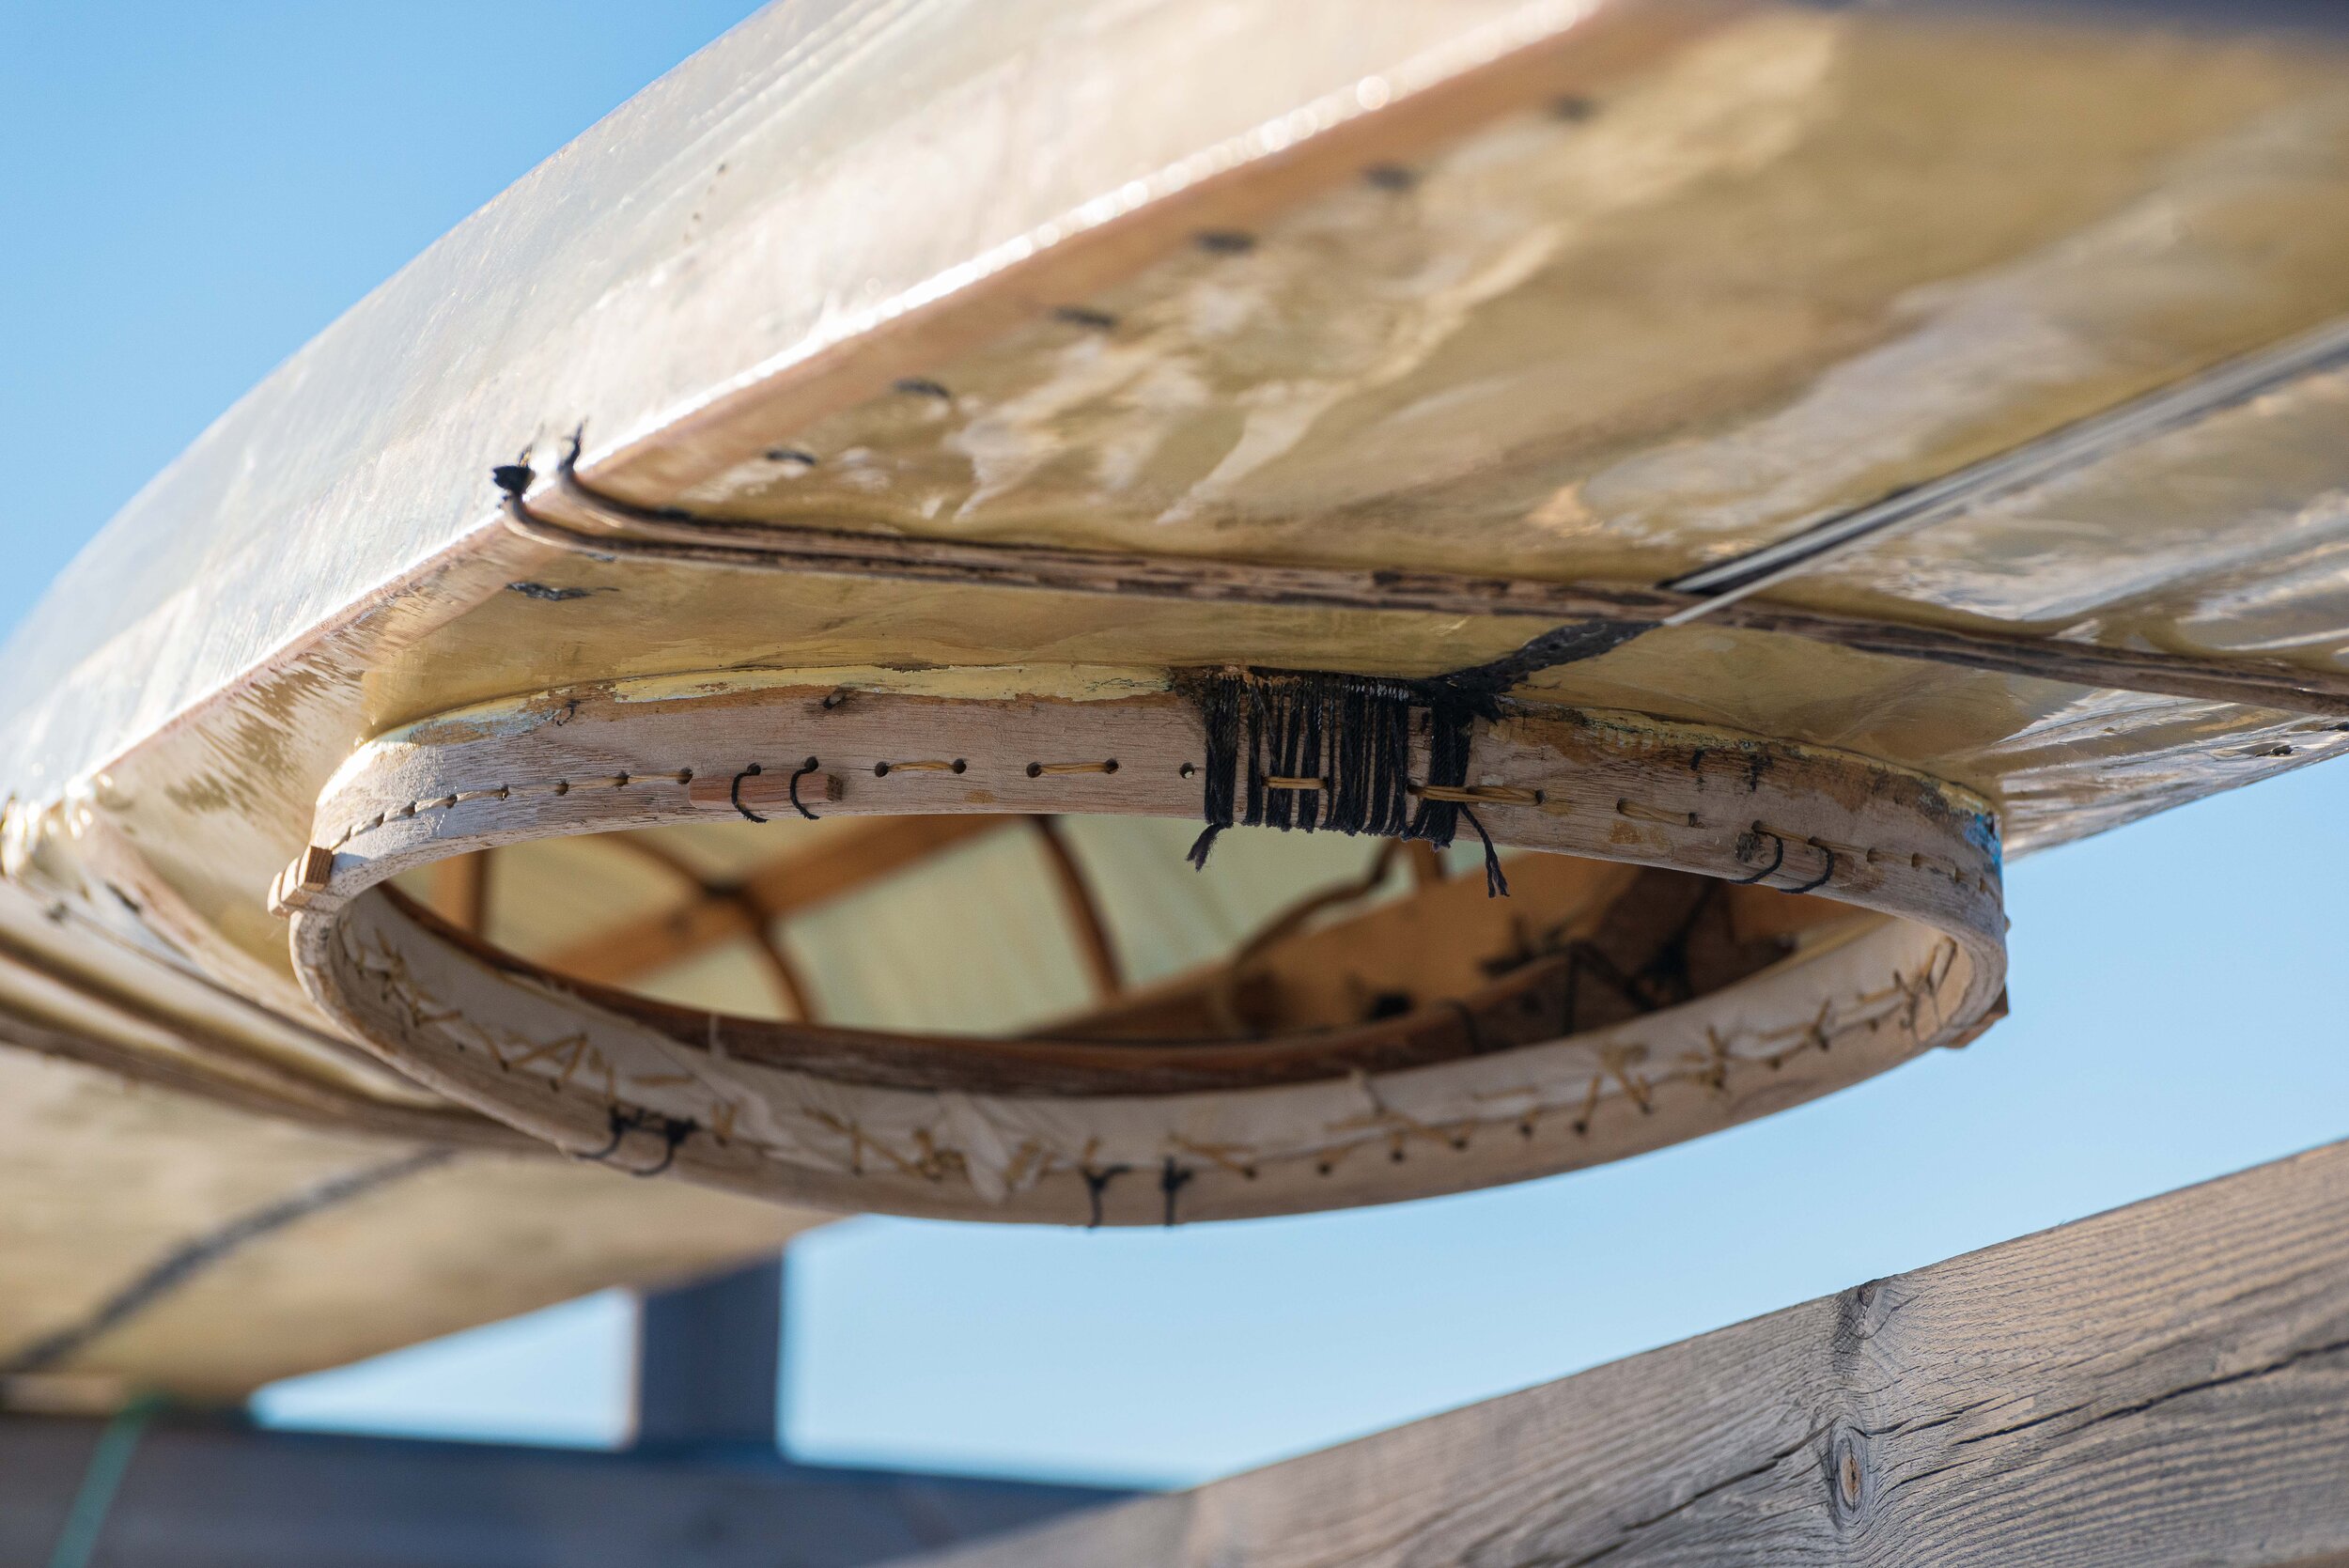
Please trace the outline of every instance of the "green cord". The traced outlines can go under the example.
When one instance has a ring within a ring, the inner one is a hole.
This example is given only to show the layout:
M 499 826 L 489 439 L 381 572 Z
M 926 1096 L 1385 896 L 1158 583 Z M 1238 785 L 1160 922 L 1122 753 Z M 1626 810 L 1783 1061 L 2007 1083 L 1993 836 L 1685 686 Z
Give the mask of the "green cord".
M 148 1422 L 163 1406 L 164 1401 L 149 1394 L 134 1397 L 114 1415 L 98 1437 L 77 1494 L 50 1557 L 49 1568 L 87 1568 L 118 1490 Z

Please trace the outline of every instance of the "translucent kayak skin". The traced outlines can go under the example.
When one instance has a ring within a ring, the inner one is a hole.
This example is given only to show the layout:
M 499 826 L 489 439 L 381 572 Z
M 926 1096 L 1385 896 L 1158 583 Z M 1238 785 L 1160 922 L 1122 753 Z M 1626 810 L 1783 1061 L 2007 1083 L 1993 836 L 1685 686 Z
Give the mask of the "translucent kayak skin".
M 1984 464 L 2349 318 L 2349 54 L 2331 37 L 2229 28 L 2218 13 L 1910 6 L 1851 11 L 1702 0 L 1066 4 L 892 2 L 772 7 L 660 82 L 430 249 L 228 411 L 80 557 L 8 647 L 0 715 L 9 878 L 155 965 L 200 974 L 298 1029 L 270 1036 L 278 1067 L 392 1104 L 419 1091 L 365 1082 L 296 979 L 267 890 L 312 839 L 320 794 L 359 748 L 443 714 L 554 691 L 760 669 L 915 671 L 985 693 L 1002 672 L 1250 665 L 1416 678 L 1502 660 L 1548 627 L 1501 601 L 1536 589 L 1632 595 Z M 1938 779 L 1992 803 L 2009 854 L 2057 843 L 2339 752 L 2349 626 L 2349 370 L 2321 355 L 2292 375 L 1829 559 L 1745 601 L 1789 616 L 2306 675 L 2309 701 L 2279 706 L 1870 652 L 1724 613 L 1647 630 L 1597 656 L 1520 672 L 1517 696 L 1818 747 Z M 925 545 L 1054 551 L 1197 572 L 1356 574 L 1362 595 L 1179 594 L 1058 580 L 1039 586 L 906 562 Z M 595 912 L 508 913 L 501 944 L 552 950 L 642 916 L 660 896 L 619 876 Z M 576 429 L 579 482 L 618 505 L 619 523 L 566 508 L 550 471 Z M 1378 594 L 1411 572 L 1490 586 L 1495 608 Z M 529 452 L 538 532 L 519 528 L 490 471 Z M 821 535 L 833 566 L 788 566 L 740 546 Z M 838 1004 L 885 1011 L 881 978 Z
M 1301 6 L 1243 24 L 1169 3 L 1100 17 L 996 5 L 978 27 L 924 7 L 782 8 L 753 20 L 620 112 L 420 257 L 231 411 L 78 560 L 10 647 L 8 788 L 36 807 L 108 773 L 191 863 L 170 874 L 259 952 L 278 945 L 249 895 L 292 847 L 318 785 L 353 739 L 468 701 L 578 679 L 754 663 L 1186 662 L 1216 659 L 1423 672 L 1474 663 L 1525 640 L 1516 622 L 1214 610 L 632 568 L 633 591 L 555 600 L 503 591 L 552 565 L 500 529 L 488 466 L 585 424 L 585 474 L 645 502 L 830 526 L 1555 580 L 1655 582 L 2349 313 L 2342 75 L 2327 48 L 1974 14 L 1846 15 L 1737 6 Z M 2338 377 L 2326 375 L 2050 487 L 1850 558 L 1780 595 L 1904 619 L 1978 622 L 2139 646 L 2248 651 L 2338 666 Z M 1996 792 L 2021 850 L 2306 758 L 2290 720 L 1846 658 L 1706 629 L 1656 638 L 1545 683 L 1570 695 L 1859 747 Z M 1410 112 L 1407 191 L 1299 167 L 1314 140 Z M 1259 232 L 1244 255 L 1203 249 L 1155 212 L 1261 175 Z M 1493 82 L 1490 58 L 1537 60 L 1540 80 Z M 2126 731 L 2126 784 L 2102 764 Z

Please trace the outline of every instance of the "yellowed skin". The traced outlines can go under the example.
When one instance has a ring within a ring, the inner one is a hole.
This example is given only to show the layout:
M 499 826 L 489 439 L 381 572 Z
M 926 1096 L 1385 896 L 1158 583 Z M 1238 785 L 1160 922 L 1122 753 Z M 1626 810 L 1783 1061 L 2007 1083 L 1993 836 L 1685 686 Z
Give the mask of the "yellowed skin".
M 2150 39 L 2118 51 L 2107 36 L 1775 13 L 1707 39 L 1613 99 L 1516 115 L 1480 134 L 1281 215 L 1238 256 L 1190 247 L 1080 304 L 1115 325 L 1049 319 L 926 372 L 951 397 L 898 391 L 793 431 L 774 449 L 671 498 L 700 510 L 780 521 L 1368 567 L 1409 567 L 1576 581 L 1647 582 L 1783 535 L 1817 510 L 1875 500 L 2349 309 L 2349 80 L 2328 54 Z M 2044 523 L 1983 560 L 1979 531 L 1901 541 L 1796 596 L 1908 618 L 2077 619 L 2081 605 L 1975 586 L 2053 566 L 2109 573 L 2113 536 L 2066 536 Z M 2163 529 L 2188 551 L 2163 554 L 2165 582 L 2205 567 L 2211 520 L 2195 515 Z M 2233 433 L 2233 466 L 2272 474 L 2271 448 L 2310 443 L 2265 428 Z M 2142 570 L 2104 585 L 2093 605 L 2149 585 Z M 2314 416 L 2338 432 L 2338 393 Z M 2349 477 L 2336 441 L 2326 480 Z
M 1646 582 L 1970 460 L 2349 309 L 2349 73 L 2323 51 L 1796 11 L 1767 13 L 1693 44 L 1605 100 L 1513 115 L 1393 174 L 1355 182 L 1264 223 L 1244 255 L 1188 246 L 1079 304 L 1115 324 L 1049 318 L 926 371 L 951 396 L 893 391 L 806 426 L 673 497 L 700 510 L 788 522 L 1329 564 Z M 592 679 L 760 666 L 1179 665 L 1233 662 L 1426 675 L 1498 657 L 1540 628 L 1500 619 L 1186 604 L 589 560 L 492 536 L 349 633 L 125 759 L 106 780 L 125 831 L 240 949 L 282 965 L 282 934 L 256 893 L 299 844 L 318 784 L 356 739 L 466 703 Z M 2341 378 L 2319 378 L 1995 508 L 1874 548 L 1781 591 L 1802 601 L 1913 620 L 2004 623 L 2126 643 L 2332 660 L 2349 615 L 2335 564 L 2349 463 Z M 1864 656 L 1779 637 L 1695 627 L 1537 677 L 1542 693 L 1843 747 L 1923 768 L 1999 799 L 2015 849 L 2068 837 L 2338 748 L 2329 725 L 2215 704 L 2115 694 Z M 577 594 L 555 601 L 506 589 L 518 581 Z
M 648 1183 L 548 1157 L 469 1155 L 295 1223 L 239 1250 L 57 1368 L 101 1405 L 125 1389 L 158 1389 L 197 1401 L 233 1401 L 265 1381 L 322 1368 L 568 1297 L 619 1279 L 676 1277 L 758 1254 L 823 1218 L 670 1183 Z M 412 1146 L 326 1134 L 120 1082 L 83 1067 L 0 1052 L 0 1362 L 44 1336 L 74 1325 L 183 1243 L 326 1180 L 376 1167 L 412 1152 Z

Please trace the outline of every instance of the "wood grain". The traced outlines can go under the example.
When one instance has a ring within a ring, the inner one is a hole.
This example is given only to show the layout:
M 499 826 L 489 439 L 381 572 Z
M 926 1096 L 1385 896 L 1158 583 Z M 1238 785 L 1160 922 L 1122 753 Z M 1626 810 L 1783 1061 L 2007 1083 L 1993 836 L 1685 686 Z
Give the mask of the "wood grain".
M 1126 1494 L 1085 1486 L 811 1465 L 726 1445 L 653 1454 L 264 1430 L 227 1421 L 163 1418 L 148 1428 L 106 1521 L 97 1561 L 110 1565 L 169 1563 L 174 1568 L 543 1568 L 592 1563 L 600 1568 L 855 1568 L 909 1552 L 993 1535 Z M 96 1421 L 0 1415 L 0 1563 L 47 1563 L 101 1428 Z
M 1777 1312 L 1558 1382 L 1184 1493 L 1122 1505 L 983 1545 L 905 1560 L 907 1568 L 1376 1568 L 1459 1563 L 1483 1568 L 1904 1564 L 2148 1567 L 2337 1563 L 2349 1552 L 2349 1143 L 2342 1143 Z

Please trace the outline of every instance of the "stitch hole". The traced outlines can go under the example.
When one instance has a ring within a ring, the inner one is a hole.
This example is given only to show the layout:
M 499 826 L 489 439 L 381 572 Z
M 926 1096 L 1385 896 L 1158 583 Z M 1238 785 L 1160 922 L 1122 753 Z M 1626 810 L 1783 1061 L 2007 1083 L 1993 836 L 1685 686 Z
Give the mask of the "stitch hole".
M 1105 760 L 1102 769 L 1105 774 L 1114 774 L 1119 770 L 1119 765 L 1118 760 L 1112 757 Z
M 631 782 L 631 775 L 624 771 L 616 775 L 614 783 L 615 788 L 626 788 Z
M 694 770 L 688 768 L 680 769 L 677 776 L 677 782 L 681 784 L 690 784 L 694 776 Z
M 1195 776 L 1198 770 L 1195 765 L 1187 761 L 1178 767 L 1178 777 L 1187 780 Z
M 967 760 L 960 758 L 956 758 L 951 765 L 951 772 L 959 775 L 967 771 Z
M 1034 779 L 1041 776 L 1043 769 L 1040 763 L 1031 762 L 1026 768 L 1026 776 Z
M 567 796 L 570 787 L 568 780 L 557 780 L 553 785 L 553 793 L 558 797 Z
M 877 778 L 884 778 L 888 776 L 891 770 L 890 766 L 886 761 L 880 761 L 874 765 L 872 771 Z

